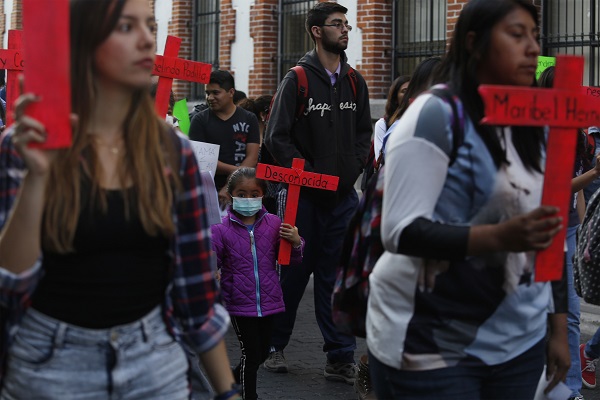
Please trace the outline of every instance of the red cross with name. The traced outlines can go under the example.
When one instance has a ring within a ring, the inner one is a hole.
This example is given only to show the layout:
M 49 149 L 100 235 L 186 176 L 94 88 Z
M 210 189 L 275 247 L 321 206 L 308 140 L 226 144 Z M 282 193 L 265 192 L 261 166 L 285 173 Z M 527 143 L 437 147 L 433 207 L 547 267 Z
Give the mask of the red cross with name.
M 600 124 L 600 102 L 584 92 L 581 87 L 584 61 L 583 57 L 573 56 L 557 56 L 554 83 L 554 89 L 485 85 L 480 86 L 479 91 L 485 103 L 485 117 L 481 123 L 497 125 L 550 126 L 547 144 L 545 174 L 542 198 L 542 204 L 559 207 L 563 223 L 566 227 L 568 219 L 569 201 L 571 194 L 571 183 L 577 143 L 577 129 Z M 536 258 L 535 281 L 557 280 L 562 277 L 566 228 L 555 236 L 550 247 L 538 253 Z
M 29 105 L 25 111 L 27 115 L 38 120 L 43 123 L 47 132 L 47 139 L 43 144 L 34 146 L 52 149 L 69 147 L 72 141 L 70 116 L 71 110 L 70 52 L 69 11 L 69 0 L 27 0 L 22 3 L 23 26 L 32 28 L 24 30 L 23 37 L 23 53 L 27 62 L 24 72 L 24 91 L 36 94 L 41 100 Z M 15 88 L 8 87 L 7 91 L 10 98 L 16 97 L 18 92 Z M 13 45 L 18 48 L 19 44 L 17 40 Z M 50 17 L 47 10 L 52 10 Z M 14 102 L 9 102 L 12 108 Z
M 155 108 L 158 115 L 162 118 L 166 116 L 168 109 L 170 95 L 174 78 L 176 79 L 200 83 L 207 83 L 209 82 L 212 65 L 210 64 L 192 61 L 177 58 L 182 40 L 174 36 L 168 36 L 165 45 L 164 55 L 156 55 L 154 64 L 153 75 L 159 76 L 155 100 Z
M 598 87 L 592 87 L 582 86 L 582 92 L 589 96 L 594 97 L 600 97 L 600 88 Z
M 291 169 L 272 165 L 257 163 L 256 174 L 256 178 L 288 184 L 288 188 L 285 213 L 283 222 L 295 227 L 300 190 L 301 186 L 333 191 L 337 190 L 340 177 L 304 171 L 305 159 L 294 158 Z M 281 265 L 289 265 L 291 252 L 291 244 L 286 240 L 281 239 L 280 244 L 278 263 Z
M 19 76 L 24 69 L 23 46 L 22 31 L 18 30 L 8 30 L 8 49 L 0 49 L 0 69 L 6 70 L 6 121 L 3 122 L 8 126 L 14 122 L 14 105 L 19 93 L 18 82 Z

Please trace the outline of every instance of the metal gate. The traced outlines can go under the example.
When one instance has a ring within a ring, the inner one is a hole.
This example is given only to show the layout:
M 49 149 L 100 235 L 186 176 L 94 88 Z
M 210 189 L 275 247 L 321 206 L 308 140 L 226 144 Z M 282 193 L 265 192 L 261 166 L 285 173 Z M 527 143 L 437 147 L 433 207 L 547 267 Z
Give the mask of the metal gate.
M 552 56 L 559 54 L 581 55 L 585 57 L 584 85 L 596 86 L 600 84 L 600 74 L 598 60 L 600 41 L 599 22 L 600 0 L 543 0 L 542 5 L 542 29 L 541 42 L 543 55 Z
M 279 20 L 279 35 L 278 39 L 280 59 L 278 60 L 278 74 L 277 78 L 278 82 L 282 79 L 290 68 L 296 65 L 297 61 L 308 51 L 314 47 L 312 40 L 305 29 L 305 19 L 308 12 L 315 4 L 315 0 L 279 0 L 280 15 Z
M 446 49 L 446 33 L 447 29 L 446 14 L 446 0 L 394 0 L 393 7 L 394 23 L 393 30 L 393 43 L 395 67 L 394 76 L 403 75 L 411 75 L 417 64 L 426 58 L 434 56 L 444 56 Z
M 212 64 L 214 69 L 219 69 L 219 36 L 220 0 L 195 0 L 194 9 L 195 16 L 193 20 L 193 34 L 192 59 L 198 61 Z M 196 99 L 205 100 L 205 84 L 191 83 L 191 95 L 192 99 Z

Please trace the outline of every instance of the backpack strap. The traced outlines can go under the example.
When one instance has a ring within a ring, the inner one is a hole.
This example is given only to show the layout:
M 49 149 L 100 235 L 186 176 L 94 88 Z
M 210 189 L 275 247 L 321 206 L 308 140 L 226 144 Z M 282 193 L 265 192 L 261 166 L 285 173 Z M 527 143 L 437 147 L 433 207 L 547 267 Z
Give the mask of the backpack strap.
M 459 147 L 464 143 L 464 111 L 460 99 L 451 92 L 447 85 L 436 85 L 427 92 L 441 98 L 451 106 L 452 110 L 452 120 L 451 122 L 453 135 L 452 136 L 453 142 L 451 152 L 449 155 L 449 165 L 453 164 L 457 157 Z M 382 165 L 386 162 L 383 156 L 385 152 L 385 147 L 390 136 L 389 134 L 384 136 L 381 151 L 377 163 Z
M 305 70 L 301 65 L 297 65 L 291 68 L 296 74 L 297 78 L 297 104 L 296 119 L 301 117 L 305 109 L 306 104 L 306 100 L 308 97 L 308 82 Z
M 297 75 L 297 89 L 296 108 L 295 119 L 298 120 L 303 114 L 306 106 L 308 95 L 308 82 L 306 72 L 302 66 L 297 65 L 289 69 Z M 263 142 L 261 146 L 260 153 L 259 162 L 268 164 L 277 165 L 276 161 Z M 266 117 L 265 122 L 268 123 L 270 118 L 273 105 L 277 95 L 277 92 L 272 98 L 269 106 L 269 110 Z
M 301 117 L 305 109 L 308 96 L 308 82 L 305 70 L 302 66 L 297 65 L 289 69 L 296 74 L 297 78 L 297 95 L 296 104 L 297 104 L 295 116 L 296 120 Z M 276 92 L 271 99 L 267 115 L 264 122 L 268 123 L 271 115 L 271 111 L 277 94 Z
M 308 97 L 308 81 L 307 77 L 306 72 L 302 66 L 298 65 L 291 68 L 295 73 L 297 77 L 297 104 L 296 119 L 300 118 L 303 114 L 306 106 L 306 102 Z M 350 66 L 347 74 L 354 97 L 355 101 L 357 97 L 357 87 L 358 79 L 355 70 Z
M 436 96 L 441 98 L 447 102 L 452 108 L 452 120 L 451 122 L 453 135 L 452 136 L 453 141 L 450 156 L 449 165 L 453 164 L 457 157 L 459 147 L 464 143 L 464 111 L 460 102 L 460 99 L 451 92 L 447 85 L 435 85 L 429 92 Z
M 356 73 L 352 67 L 349 67 L 349 69 L 347 75 L 349 77 L 351 88 L 353 92 L 354 98 L 356 101 L 357 97 L 357 89 L 358 79 Z

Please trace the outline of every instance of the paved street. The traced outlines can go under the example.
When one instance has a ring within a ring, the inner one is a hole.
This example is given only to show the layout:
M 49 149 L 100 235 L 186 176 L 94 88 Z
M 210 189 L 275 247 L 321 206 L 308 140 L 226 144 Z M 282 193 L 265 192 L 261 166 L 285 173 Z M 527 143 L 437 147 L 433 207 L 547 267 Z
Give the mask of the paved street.
M 260 367 L 258 381 L 258 392 L 259 398 L 264 400 L 275 399 L 305 400 L 319 399 L 338 400 L 353 400 L 357 398 L 352 386 L 342 383 L 326 381 L 323 376 L 323 370 L 325 363 L 325 356 L 322 350 L 322 338 L 314 317 L 313 295 L 312 278 L 304 295 L 298 314 L 298 318 L 294 332 L 289 345 L 284 352 L 291 370 L 286 374 L 271 373 Z M 600 324 L 600 307 L 582 303 L 581 308 L 581 319 L 582 343 L 590 338 Z M 227 346 L 230 359 L 233 365 L 239 358 L 239 344 L 232 329 L 227 335 Z M 600 400 L 600 388 L 593 390 L 582 389 L 582 393 L 586 400 Z M 367 350 L 364 339 L 358 339 L 357 344 L 356 359 Z
M 263 400 L 278 399 L 309 400 L 316 399 L 326 399 L 353 400 L 357 398 L 352 386 L 344 383 L 326 381 L 323 375 L 326 358 L 322 350 L 323 340 L 314 315 L 312 278 L 309 283 L 298 311 L 298 317 L 290 343 L 284 353 L 289 366 L 289 372 L 285 374 L 272 373 L 260 368 L 258 378 L 258 397 Z M 231 363 L 236 365 L 240 357 L 239 343 L 234 333 L 231 329 L 227 337 L 227 346 Z M 357 339 L 356 360 L 367 350 L 363 339 Z
M 581 342 L 584 343 L 592 336 L 600 325 L 600 307 L 588 304 L 581 301 Z M 591 390 L 583 389 L 581 393 L 584 396 L 585 400 L 600 400 L 600 385 L 595 389 Z M 600 384 L 600 379 L 599 377 L 598 382 Z

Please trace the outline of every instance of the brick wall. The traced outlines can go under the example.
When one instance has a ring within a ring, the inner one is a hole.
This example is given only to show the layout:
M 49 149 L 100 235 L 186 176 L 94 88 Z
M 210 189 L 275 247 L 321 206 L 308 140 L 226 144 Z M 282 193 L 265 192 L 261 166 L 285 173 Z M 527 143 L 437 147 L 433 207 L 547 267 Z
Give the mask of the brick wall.
M 16 30 L 21 30 L 23 29 L 22 24 L 22 0 L 14 0 L 13 3 L 13 9 L 11 15 L 11 29 Z
M 462 9 L 467 2 L 467 0 L 447 0 L 447 43 L 449 43 L 453 35 L 454 27 L 458 19 L 460 13 Z
M 5 37 L 7 33 L 6 28 L 6 20 L 5 11 L 4 0 L 3 0 L 1 1 L 0 2 L 0 33 L 2 38 L 4 38 Z M 0 45 L 0 47 L 5 47 L 2 45 Z
M 235 39 L 236 11 L 233 9 L 232 0 L 222 0 L 220 3 L 220 32 L 219 45 L 219 60 L 220 62 L 219 69 L 229 71 L 231 68 L 231 44 Z
M 363 50 L 361 63 L 356 67 L 366 79 L 369 90 L 370 97 L 373 99 L 385 99 L 390 85 L 392 62 L 392 7 L 391 2 L 384 0 L 359 0 L 357 14 L 357 28 L 362 29 Z
M 155 0 L 149 0 L 150 8 L 153 12 L 154 14 L 155 8 Z M 155 44 L 157 40 L 157 36 L 155 32 Z
M 392 2 L 388 0 L 358 0 L 358 4 L 356 27 L 362 29 L 363 49 L 362 61 L 356 67 L 366 79 L 372 99 L 385 99 L 390 84 L 391 70 L 393 64 L 391 47 L 392 41 Z M 277 10 L 279 0 L 256 0 L 251 9 L 250 34 L 254 42 L 254 51 L 253 60 L 254 70 L 250 72 L 248 95 L 252 97 L 274 92 L 277 85 L 278 17 Z M 179 54 L 181 58 L 191 59 L 192 51 L 193 19 L 193 0 L 174 0 L 171 23 L 167 33 L 183 39 Z M 231 69 L 231 44 L 235 39 L 235 31 L 236 13 L 232 6 L 232 0 L 221 0 L 219 61 L 221 69 L 227 70 Z M 447 0 L 447 36 L 449 40 L 459 14 L 468 0 Z M 21 9 L 22 0 L 14 0 L 11 16 L 11 29 L 23 29 Z M 177 98 L 190 96 L 190 86 L 189 82 L 175 80 L 173 89 Z M 0 32 L 5 33 L 6 21 L 0 17 Z M 542 0 L 531 0 L 540 9 Z M 157 0 L 148 0 L 153 10 Z M 4 1 L 0 1 L 0 11 L 4 6 Z
M 248 94 L 249 97 L 257 97 L 261 95 L 274 93 L 277 87 L 277 63 L 278 41 L 278 16 L 277 12 L 278 0 L 256 0 L 250 11 L 250 35 L 253 40 L 254 48 L 253 71 L 250 71 Z

